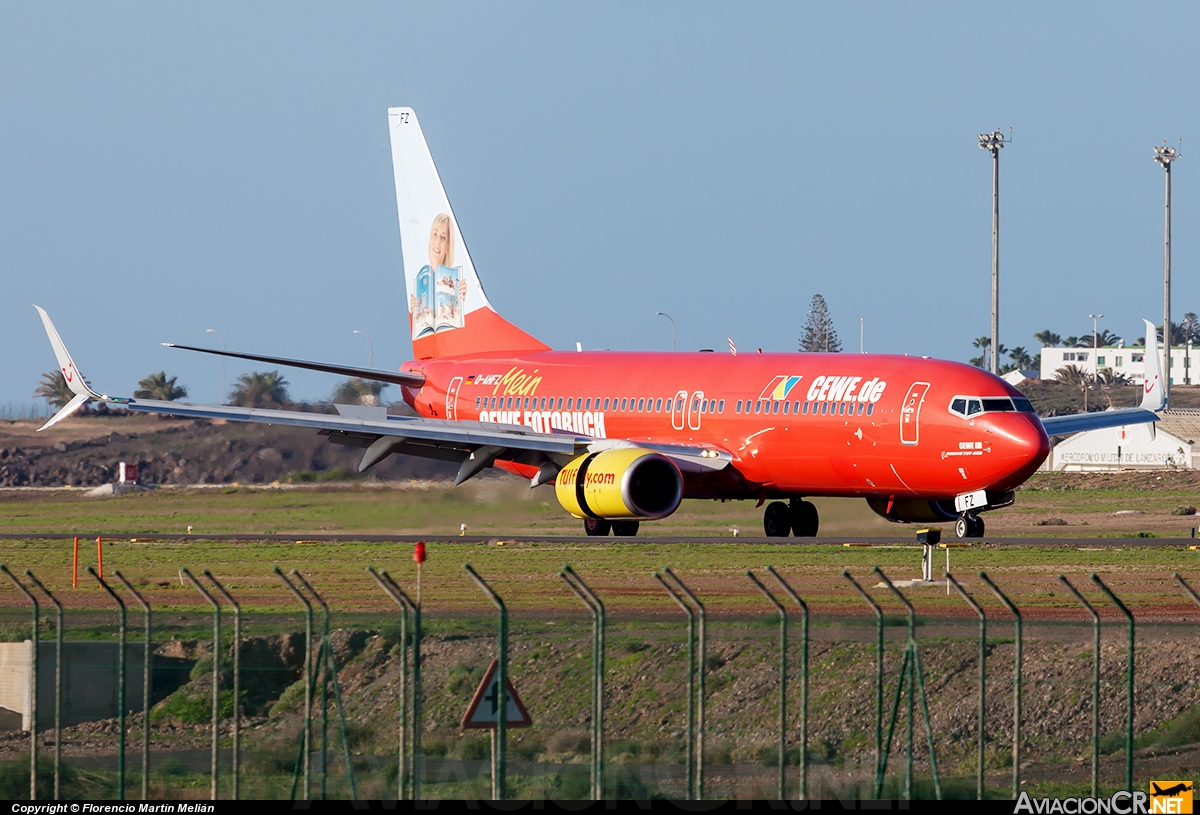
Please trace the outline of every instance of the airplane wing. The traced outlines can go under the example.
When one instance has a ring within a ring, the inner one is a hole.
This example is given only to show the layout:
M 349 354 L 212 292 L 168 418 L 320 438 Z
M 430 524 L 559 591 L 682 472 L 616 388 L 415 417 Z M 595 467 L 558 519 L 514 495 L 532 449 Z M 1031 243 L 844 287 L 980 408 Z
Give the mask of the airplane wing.
M 1155 326 L 1150 321 L 1143 320 L 1146 328 L 1145 371 L 1142 403 L 1136 408 L 1042 418 L 1042 423 L 1049 436 L 1069 435 L 1082 431 L 1159 421 L 1158 414 L 1167 407 Z
M 36 305 L 60 366 L 75 397 L 40 429 L 51 427 L 89 401 L 103 402 L 135 412 L 305 427 L 329 437 L 329 442 L 365 449 L 358 472 L 365 471 L 394 452 L 461 463 L 455 483 L 462 483 L 502 459 L 540 468 L 532 486 L 552 481 L 559 468 L 578 455 L 610 448 L 636 446 L 660 452 L 673 460 L 682 471 L 697 473 L 724 469 L 733 459 L 727 451 L 681 445 L 649 443 L 618 439 L 601 439 L 570 433 L 537 433 L 523 426 L 467 421 L 432 420 L 421 417 L 387 415 L 386 408 L 337 405 L 339 415 L 221 405 L 201 405 L 110 396 L 97 393 L 84 381 L 46 312 Z M 290 365 L 296 361 L 242 354 L 227 355 Z M 361 371 L 313 362 L 307 366 L 318 370 Z

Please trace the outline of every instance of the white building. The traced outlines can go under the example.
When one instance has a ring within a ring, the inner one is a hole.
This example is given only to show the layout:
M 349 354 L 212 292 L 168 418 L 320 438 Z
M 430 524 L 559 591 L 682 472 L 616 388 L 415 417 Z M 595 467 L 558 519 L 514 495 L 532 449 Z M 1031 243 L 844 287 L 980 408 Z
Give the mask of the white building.
M 1040 378 L 1054 380 L 1058 370 L 1065 367 L 1076 366 L 1094 376 L 1098 370 L 1108 369 L 1117 374 L 1123 374 L 1136 385 L 1144 380 L 1144 347 L 1114 346 L 1116 347 L 1084 348 L 1042 347 L 1041 352 Z M 1190 344 L 1185 347 L 1171 347 L 1170 383 L 1183 385 L 1200 384 L 1200 348 L 1193 348 Z
M 1143 470 L 1152 469 L 1200 469 L 1200 410 L 1172 409 L 1163 413 L 1159 422 L 1093 430 L 1078 433 L 1067 438 L 1053 447 L 1041 470 L 1066 471 L 1099 471 L 1123 469 Z

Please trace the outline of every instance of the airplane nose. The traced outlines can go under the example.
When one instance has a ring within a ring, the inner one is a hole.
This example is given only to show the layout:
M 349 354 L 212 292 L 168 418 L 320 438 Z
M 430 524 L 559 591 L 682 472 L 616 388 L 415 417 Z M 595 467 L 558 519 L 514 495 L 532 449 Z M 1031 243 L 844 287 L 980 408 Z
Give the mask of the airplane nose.
M 1049 453 L 1049 440 L 1044 427 L 1035 414 L 1007 414 L 993 424 L 993 430 L 1000 438 L 1001 454 L 1007 465 L 1006 487 L 1011 488 L 1021 484 L 1039 468 Z

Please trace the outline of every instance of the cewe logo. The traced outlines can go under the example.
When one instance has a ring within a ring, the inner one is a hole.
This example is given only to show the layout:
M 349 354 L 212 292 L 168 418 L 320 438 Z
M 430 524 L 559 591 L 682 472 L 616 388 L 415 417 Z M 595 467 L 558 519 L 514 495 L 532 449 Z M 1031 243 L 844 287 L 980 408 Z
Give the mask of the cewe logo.
M 1153 815 L 1160 812 L 1164 815 L 1190 815 L 1193 811 L 1193 799 L 1194 783 L 1185 781 L 1152 781 L 1150 785 L 1150 805 L 1149 812 Z
M 787 399 L 788 395 L 794 387 L 803 377 L 797 376 L 779 375 L 774 378 L 763 390 L 759 397 L 760 400 L 783 400 Z

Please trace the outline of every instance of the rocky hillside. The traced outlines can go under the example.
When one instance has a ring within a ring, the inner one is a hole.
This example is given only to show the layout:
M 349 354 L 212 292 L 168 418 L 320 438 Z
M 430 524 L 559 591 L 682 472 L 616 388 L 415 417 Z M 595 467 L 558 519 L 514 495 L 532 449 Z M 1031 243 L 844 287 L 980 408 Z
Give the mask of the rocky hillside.
M 277 480 L 335 480 L 355 476 L 361 450 L 330 444 L 313 430 L 289 427 L 201 421 L 178 421 L 110 415 L 71 419 L 43 434 L 35 433 L 41 422 L 13 421 L 0 423 L 0 486 L 94 486 L 116 481 L 119 461 L 138 464 L 140 482 L 149 484 L 266 483 Z M 391 457 L 371 471 L 369 478 L 392 480 L 444 476 L 454 471 L 448 464 L 407 457 Z

